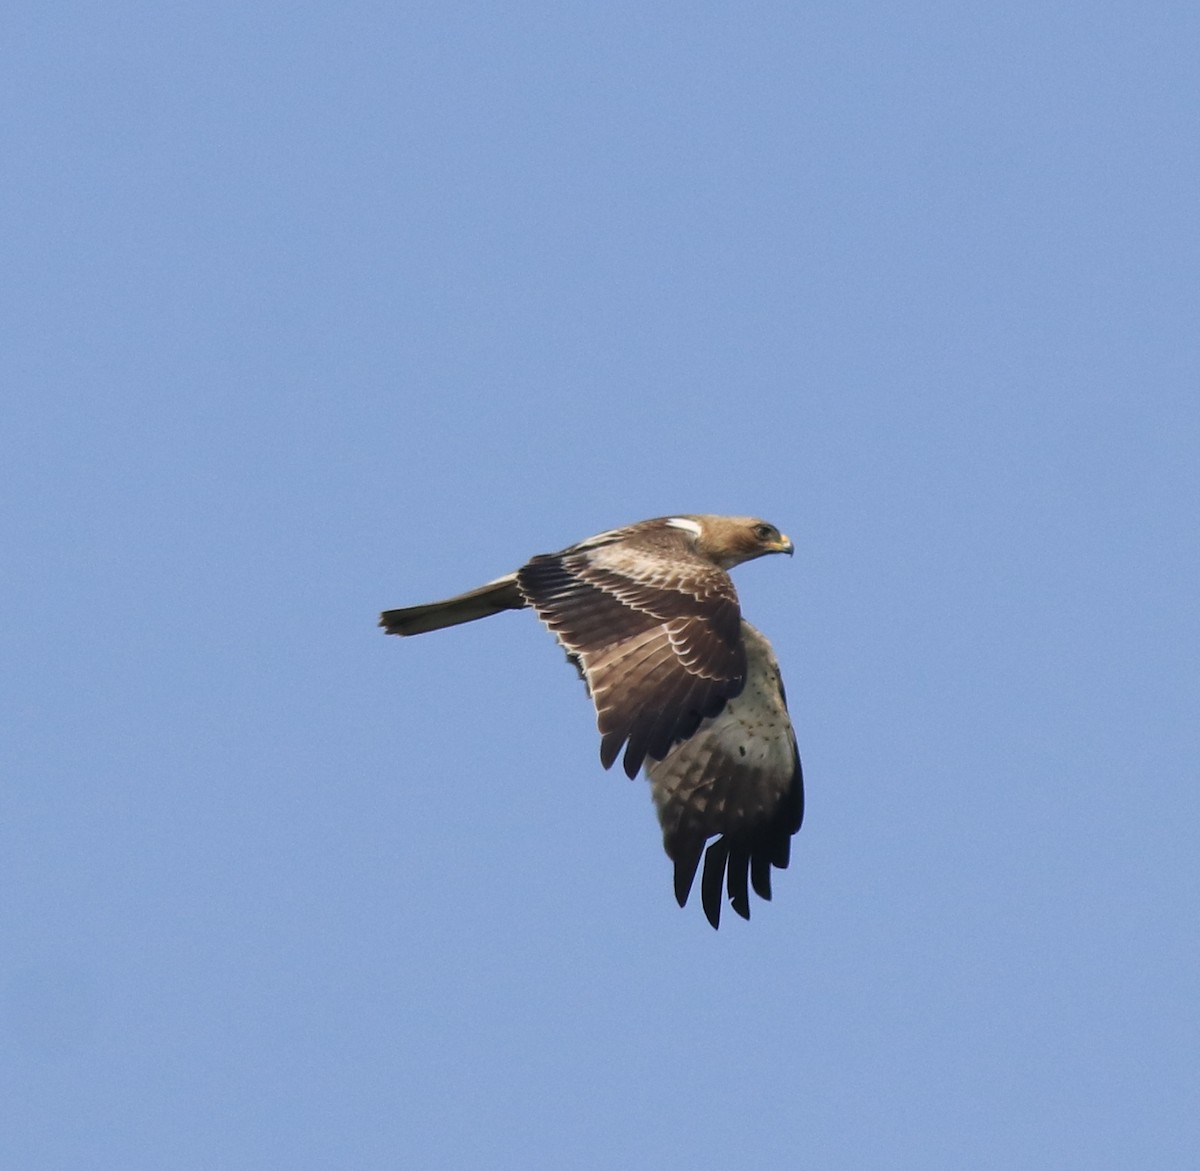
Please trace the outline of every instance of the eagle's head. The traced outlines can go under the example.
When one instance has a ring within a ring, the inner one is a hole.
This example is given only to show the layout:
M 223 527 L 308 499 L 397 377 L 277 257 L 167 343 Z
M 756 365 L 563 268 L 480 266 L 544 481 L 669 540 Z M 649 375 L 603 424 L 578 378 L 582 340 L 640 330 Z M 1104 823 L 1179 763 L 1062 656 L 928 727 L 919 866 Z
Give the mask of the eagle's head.
M 727 570 L 742 563 L 772 553 L 794 554 L 794 544 L 773 525 L 755 517 L 733 517 L 702 514 L 670 518 L 667 523 L 695 534 L 697 550 L 718 566 Z

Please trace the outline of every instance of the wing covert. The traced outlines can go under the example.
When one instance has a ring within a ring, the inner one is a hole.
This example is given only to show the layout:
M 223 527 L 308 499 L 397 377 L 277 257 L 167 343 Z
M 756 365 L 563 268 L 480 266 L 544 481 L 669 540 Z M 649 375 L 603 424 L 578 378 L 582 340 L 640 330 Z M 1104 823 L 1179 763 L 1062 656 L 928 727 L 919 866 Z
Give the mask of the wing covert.
M 607 544 L 588 542 L 559 553 L 535 556 L 516 575 L 521 592 L 582 672 L 595 705 L 604 767 L 610 767 L 624 749 L 623 769 L 633 778 L 646 759 L 659 760 L 742 691 L 745 680 L 745 655 L 737 596 L 728 574 L 694 554 L 679 531 L 652 529 L 640 534 L 636 527 L 611 534 Z

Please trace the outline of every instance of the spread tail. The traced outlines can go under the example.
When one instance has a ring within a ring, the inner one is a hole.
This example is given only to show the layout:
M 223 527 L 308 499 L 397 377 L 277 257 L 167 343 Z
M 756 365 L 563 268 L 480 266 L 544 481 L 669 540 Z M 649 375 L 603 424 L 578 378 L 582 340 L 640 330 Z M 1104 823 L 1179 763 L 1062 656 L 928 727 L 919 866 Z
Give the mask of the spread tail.
M 524 609 L 526 603 L 517 586 L 517 574 L 510 574 L 468 592 L 444 600 L 417 606 L 382 612 L 380 623 L 387 633 L 408 636 L 448 627 L 476 620 L 510 609 Z

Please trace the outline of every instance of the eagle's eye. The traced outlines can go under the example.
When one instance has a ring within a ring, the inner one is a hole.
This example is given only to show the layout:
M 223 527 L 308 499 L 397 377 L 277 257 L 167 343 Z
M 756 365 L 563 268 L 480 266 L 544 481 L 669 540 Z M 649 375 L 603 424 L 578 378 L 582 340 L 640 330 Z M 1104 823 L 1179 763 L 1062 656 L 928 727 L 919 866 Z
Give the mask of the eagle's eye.
M 761 523 L 754 526 L 754 533 L 757 538 L 764 541 L 777 538 L 777 534 L 775 528 L 769 524 Z

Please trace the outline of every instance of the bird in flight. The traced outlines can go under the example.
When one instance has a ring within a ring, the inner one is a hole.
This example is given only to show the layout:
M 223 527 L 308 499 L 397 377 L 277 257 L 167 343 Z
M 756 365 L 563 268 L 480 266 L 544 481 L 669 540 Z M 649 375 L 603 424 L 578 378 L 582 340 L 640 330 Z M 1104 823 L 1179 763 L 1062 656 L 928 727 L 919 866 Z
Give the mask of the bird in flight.
M 769 901 L 772 869 L 788 866 L 791 840 L 803 818 L 803 786 L 800 760 L 777 661 L 765 636 L 743 619 L 729 568 L 770 553 L 793 553 L 792 541 L 758 518 L 684 515 L 653 519 L 601 533 L 555 553 L 536 555 L 515 572 L 447 600 L 383 612 L 380 623 L 387 633 L 410 636 L 480 619 L 510 609 L 532 608 L 580 672 L 596 710 L 602 763 L 607 770 L 619 757 L 630 779 L 643 769 L 650 782 L 668 856 L 673 860 L 676 899 L 684 907 L 703 854 L 702 905 L 712 927 L 719 927 L 724 888 L 735 913 L 750 919 L 749 887 Z

